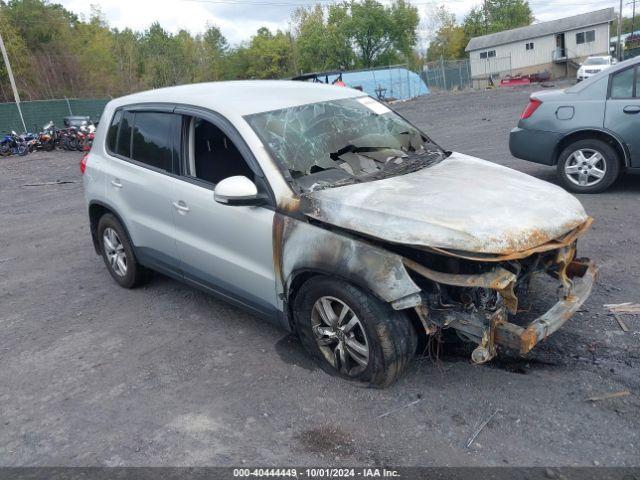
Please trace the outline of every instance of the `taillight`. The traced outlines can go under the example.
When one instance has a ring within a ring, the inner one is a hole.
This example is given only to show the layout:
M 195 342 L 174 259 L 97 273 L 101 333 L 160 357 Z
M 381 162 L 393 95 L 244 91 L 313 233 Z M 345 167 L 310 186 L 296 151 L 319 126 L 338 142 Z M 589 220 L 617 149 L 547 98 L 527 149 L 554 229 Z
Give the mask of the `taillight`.
M 79 165 L 81 173 L 84 174 L 86 170 L 86 167 L 89 153 L 87 151 L 82 157 Z
M 534 98 L 530 98 L 530 99 L 527 105 L 521 115 L 520 119 L 526 119 L 530 117 L 537 109 L 542 103 L 543 102 L 538 99 Z

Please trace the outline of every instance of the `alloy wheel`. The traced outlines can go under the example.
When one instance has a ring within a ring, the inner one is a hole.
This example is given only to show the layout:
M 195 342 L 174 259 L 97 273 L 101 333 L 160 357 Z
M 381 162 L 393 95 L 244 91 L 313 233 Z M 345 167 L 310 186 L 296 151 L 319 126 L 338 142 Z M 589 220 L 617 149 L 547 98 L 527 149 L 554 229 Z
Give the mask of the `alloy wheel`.
M 104 251 L 110 266 L 115 273 L 119 276 L 124 277 L 127 272 L 127 260 L 123 245 L 116 231 L 112 227 L 107 227 L 103 233 L 103 243 Z
M 334 297 L 324 296 L 315 301 L 311 315 L 312 330 L 319 348 L 326 360 L 337 370 L 346 375 L 355 376 L 364 371 L 369 363 L 369 345 L 364 327 L 354 311 L 344 302 Z
M 607 167 L 605 158 L 601 153 L 593 149 L 579 149 L 572 153 L 568 158 L 565 164 L 564 171 L 567 178 L 576 185 L 584 187 L 592 186 L 598 184 L 605 176 Z

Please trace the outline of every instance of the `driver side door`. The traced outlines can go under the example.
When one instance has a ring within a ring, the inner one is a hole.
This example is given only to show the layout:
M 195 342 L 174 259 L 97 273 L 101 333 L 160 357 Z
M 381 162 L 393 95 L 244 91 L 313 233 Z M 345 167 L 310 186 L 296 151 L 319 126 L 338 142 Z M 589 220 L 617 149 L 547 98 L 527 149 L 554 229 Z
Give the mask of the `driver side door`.
M 251 153 L 233 128 L 216 116 L 197 111 L 185 110 L 177 113 L 182 113 L 182 150 L 181 173 L 175 187 L 171 203 L 174 210 L 177 248 L 185 280 L 199 285 L 226 299 L 239 304 L 267 317 L 275 317 L 279 311 L 273 257 L 272 230 L 275 210 L 269 206 L 231 206 L 218 203 L 214 200 L 214 188 L 219 181 L 230 176 L 242 175 L 261 185 L 260 172 L 256 172 L 256 165 L 250 165 L 245 158 Z
M 620 71 L 611 76 L 609 94 L 606 104 L 605 120 L 604 124 L 606 128 L 618 134 L 626 144 L 630 154 L 631 166 L 640 167 L 640 130 L 640 73 L 637 65 Z

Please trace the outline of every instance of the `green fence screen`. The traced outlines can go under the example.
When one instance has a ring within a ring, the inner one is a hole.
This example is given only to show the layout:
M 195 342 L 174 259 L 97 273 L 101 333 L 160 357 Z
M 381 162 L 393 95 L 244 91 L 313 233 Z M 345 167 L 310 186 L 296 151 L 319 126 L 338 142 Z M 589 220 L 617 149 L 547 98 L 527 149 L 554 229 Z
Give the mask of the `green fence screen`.
M 110 99 L 62 99 L 60 100 L 48 100 L 20 102 L 27 130 L 33 132 L 39 132 L 45 124 L 52 120 L 58 128 L 64 128 L 63 117 L 71 115 L 89 115 L 93 121 L 98 121 L 106 104 Z M 23 130 L 16 103 L 0 103 L 0 132 L 6 132 L 14 130 L 20 134 Z

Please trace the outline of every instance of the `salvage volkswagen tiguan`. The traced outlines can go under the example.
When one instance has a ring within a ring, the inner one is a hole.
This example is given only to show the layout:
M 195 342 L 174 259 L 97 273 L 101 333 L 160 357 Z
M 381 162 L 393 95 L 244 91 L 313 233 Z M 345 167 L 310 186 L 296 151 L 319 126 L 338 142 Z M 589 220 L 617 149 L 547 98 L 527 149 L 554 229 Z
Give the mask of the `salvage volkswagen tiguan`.
M 305 347 L 326 371 L 373 386 L 387 386 L 403 372 L 415 353 L 419 340 L 449 328 L 476 345 L 470 357 L 477 363 L 487 362 L 503 347 L 524 354 L 564 324 L 586 299 L 594 281 L 595 265 L 576 255 L 577 240 L 592 222 L 579 202 L 561 188 L 493 163 L 445 150 L 389 107 L 354 89 L 289 81 L 240 81 L 180 86 L 144 92 L 113 100 L 104 109 L 92 150 L 81 162 L 93 244 L 115 282 L 128 289 L 141 284 L 153 269 L 222 297 L 297 333 Z M 533 277 L 540 275 L 558 284 L 559 295 L 547 312 L 525 325 L 518 321 L 519 303 Z

